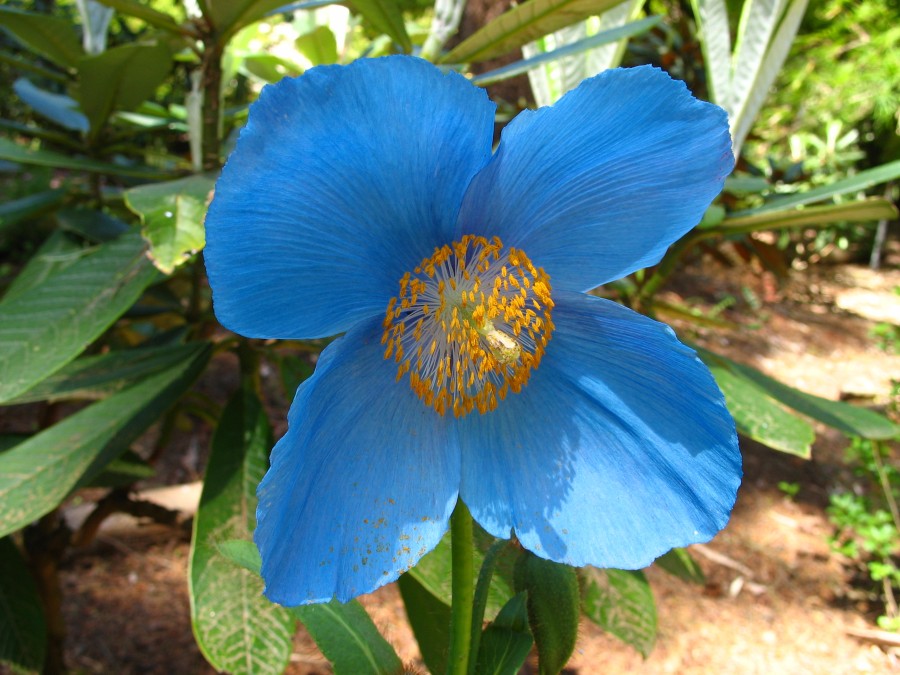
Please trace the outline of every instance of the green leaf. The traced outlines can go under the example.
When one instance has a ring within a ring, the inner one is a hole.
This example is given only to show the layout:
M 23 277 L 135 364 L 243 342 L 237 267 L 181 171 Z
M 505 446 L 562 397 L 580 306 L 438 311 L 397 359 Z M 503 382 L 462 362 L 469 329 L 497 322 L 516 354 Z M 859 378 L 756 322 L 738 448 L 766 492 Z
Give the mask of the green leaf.
M 164 413 L 191 385 L 203 369 L 209 358 L 211 350 L 207 344 L 198 344 L 191 355 L 172 368 L 148 378 L 139 384 L 82 410 L 25 441 L 0 455 L 0 536 L 16 531 L 54 509 L 74 489 L 85 484 L 101 472 L 104 467 Z
M 527 605 L 529 624 L 538 652 L 541 675 L 554 675 L 560 672 L 571 657 L 577 638 L 580 609 L 579 586 L 577 574 L 574 568 L 542 558 L 527 552 L 519 557 L 516 569 L 516 591 L 527 591 Z
M 114 459 L 106 465 L 105 469 L 97 476 L 87 483 L 87 487 L 100 487 L 107 488 L 128 486 L 137 481 L 153 477 L 156 473 L 154 468 L 131 450 L 126 450 L 121 456 Z
M 138 383 L 145 378 L 171 367 L 191 354 L 195 349 L 194 345 L 165 346 L 157 347 L 141 347 L 80 358 L 70 363 L 23 394 L 9 401 L 10 405 L 46 400 L 52 402 L 63 400 L 99 400 Z
M 290 658 L 295 622 L 289 611 L 269 601 L 262 595 L 263 583 L 258 574 L 233 565 L 218 549 L 220 542 L 236 539 L 249 540 L 255 526 L 256 488 L 265 473 L 272 436 L 265 411 L 255 394 L 248 388 L 242 387 L 227 404 L 213 439 L 198 511 L 195 517 L 189 571 L 192 627 L 198 644 L 206 659 L 219 671 L 250 673 L 275 673 L 284 671 Z
M 355 13 L 359 14 L 377 30 L 387 35 L 407 53 L 412 52 L 412 43 L 407 33 L 401 10 L 396 0 L 349 0 L 348 3 Z
M 153 95 L 157 88 L 170 73 L 172 65 L 171 54 L 168 47 L 161 43 L 151 44 L 128 44 L 115 47 L 95 56 L 83 57 L 78 64 L 79 82 L 74 95 L 89 121 L 91 137 L 96 138 L 114 110 L 131 110 Z
M 710 101 L 727 108 L 731 95 L 731 62 L 732 56 L 728 12 L 725 0 L 691 0 L 701 45 L 707 77 L 707 86 Z
M 337 62 L 339 57 L 337 47 L 336 39 L 333 32 L 326 26 L 317 26 L 315 29 L 298 37 L 295 42 L 297 49 L 314 65 L 332 64 Z
M 704 585 L 706 581 L 705 575 L 700 567 L 686 549 L 682 548 L 675 548 L 656 559 L 653 563 L 667 572 L 683 580 L 700 585 Z
M 126 205 L 140 216 L 143 226 L 142 233 L 151 246 L 150 254 L 157 268 L 164 273 L 171 274 L 176 267 L 190 259 L 191 255 L 202 249 L 205 243 L 204 220 L 209 199 L 215 183 L 214 178 L 196 175 L 174 181 L 146 185 L 126 190 L 124 196 Z
M 75 31 L 75 27 L 70 20 L 34 13 L 25 12 L 14 8 L 0 6 L 0 24 L 20 42 L 38 54 L 65 68 L 74 68 L 79 58 L 84 55 Z
M 450 605 L 435 594 L 409 571 L 399 578 L 398 585 L 404 604 L 409 622 L 417 641 L 424 661 L 431 673 L 443 673 L 447 671 L 449 651 L 451 613 Z
M 90 252 L 79 245 L 63 232 L 55 230 L 42 244 L 29 260 L 7 289 L 3 297 L 3 303 L 7 302 L 44 282 L 49 277 L 72 264 Z
M 22 221 L 33 218 L 60 205 L 68 192 L 64 189 L 60 188 L 36 193 L 0 204 L 0 232 Z
M 729 215 L 733 218 L 737 218 L 775 211 L 782 211 L 797 206 L 823 201 L 839 195 L 862 191 L 876 185 L 900 178 L 900 159 L 871 169 L 864 170 L 856 174 L 827 185 L 789 195 L 777 197 L 760 207 L 735 212 Z
M 61 229 L 69 232 L 73 232 L 90 241 L 97 243 L 104 243 L 115 239 L 131 230 L 131 226 L 105 212 L 84 208 L 64 209 L 57 212 L 56 217 Z
M 220 44 L 225 45 L 229 37 L 242 28 L 261 19 L 271 12 L 289 3 L 284 0 L 200 0 L 200 7 L 206 17 L 210 19 L 220 37 Z
M 78 170 L 114 175 L 155 180 L 162 180 L 173 177 L 172 173 L 144 166 L 117 164 L 73 156 L 48 150 L 36 150 L 25 148 L 9 139 L 0 137 L 0 160 L 4 160 L 22 164 L 45 166 L 56 168 Z
M 806 227 L 823 227 L 845 221 L 863 222 L 897 218 L 897 209 L 890 200 L 878 196 L 867 199 L 849 203 L 807 207 L 801 209 L 793 208 L 780 211 L 769 211 L 741 217 L 727 217 L 717 225 L 704 229 L 710 235 L 733 235 L 775 229 Z
M 255 544 L 251 541 L 238 539 L 219 542 L 216 547 L 219 553 L 225 558 L 239 566 L 254 573 L 255 575 L 259 576 L 261 572 L 262 561 L 259 551 Z
M 588 50 L 642 33 L 661 23 L 662 17 L 654 16 L 602 32 L 551 51 L 542 53 L 527 59 L 521 60 L 483 74 L 474 76 L 471 80 L 476 85 L 482 86 L 519 75 L 548 62 L 578 54 Z
M 607 632 L 633 647 L 646 659 L 654 645 L 657 632 L 657 614 L 652 590 L 642 571 L 633 571 L 584 567 L 580 572 L 582 583 L 582 606 L 587 617 Z
M 281 355 L 277 360 L 282 384 L 286 395 L 289 400 L 292 400 L 295 393 L 300 384 L 313 374 L 314 370 L 314 366 L 305 358 L 291 355 Z
M 516 675 L 524 664 L 534 641 L 528 627 L 528 617 L 526 605 L 527 594 L 523 592 L 513 596 L 501 610 L 495 619 L 483 632 L 480 641 L 475 670 L 475 675 Z
M 76 357 L 134 303 L 157 275 L 147 259 L 143 242 L 137 234 L 131 234 L 97 248 L 92 254 L 84 256 L 32 288 L 0 303 L 0 403 L 20 395 Z
M 708 366 L 724 395 L 728 409 L 734 418 L 738 432 L 771 448 L 808 459 L 811 455 L 811 446 L 816 436 L 811 425 L 788 411 L 761 387 L 745 377 L 724 358 L 699 349 L 698 354 Z
M 527 0 L 487 24 L 453 49 L 441 59 L 441 63 L 463 63 L 483 61 L 502 55 L 544 35 L 603 12 L 621 3 L 624 0 Z
M 767 396 L 772 398 L 802 414 L 824 423 L 851 437 L 856 436 L 874 440 L 885 440 L 897 437 L 900 432 L 900 428 L 885 417 L 873 411 L 843 402 L 827 399 L 803 392 L 780 382 L 749 366 L 743 365 L 709 351 L 698 349 L 699 356 L 713 369 L 712 363 L 720 370 L 725 369 L 757 388 Z
M 130 16 L 143 20 L 148 24 L 166 31 L 189 34 L 194 33 L 189 28 L 180 26 L 173 17 L 154 9 L 150 5 L 133 0 L 97 0 L 102 4 L 112 8 L 123 15 Z
M 302 622 L 324 655 L 331 662 L 335 675 L 400 675 L 403 671 L 403 665 L 393 648 L 380 634 L 364 608 L 355 599 L 345 604 L 334 601 L 329 603 L 299 606 L 291 609 L 291 613 Z
M 16 670 L 31 672 L 40 672 L 43 666 L 46 648 L 46 625 L 41 602 L 33 578 L 15 544 L 8 536 L 0 540 L 0 664 L 8 664 Z
M 82 132 L 87 132 L 89 127 L 88 120 L 78 109 L 77 101 L 66 95 L 51 93 L 36 86 L 25 78 L 19 78 L 13 84 L 13 89 L 20 99 L 41 116 L 67 129 Z

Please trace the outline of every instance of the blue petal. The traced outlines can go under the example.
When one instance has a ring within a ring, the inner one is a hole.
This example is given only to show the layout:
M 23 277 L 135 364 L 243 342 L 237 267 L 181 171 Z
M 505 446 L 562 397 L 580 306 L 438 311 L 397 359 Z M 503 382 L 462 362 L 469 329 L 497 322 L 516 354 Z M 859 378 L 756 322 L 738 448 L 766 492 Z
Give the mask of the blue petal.
M 289 414 L 289 430 L 272 451 L 272 465 L 260 485 L 255 539 L 261 553 L 265 593 L 271 600 L 287 606 L 338 599 L 343 602 L 394 580 L 440 542 L 457 499 L 459 480 L 459 452 L 454 429 L 421 403 L 405 381 L 395 382 L 396 365 L 383 359 L 380 321 L 371 321 L 348 332 L 324 351 L 314 375 L 299 388 Z
M 504 129 L 498 151 L 489 164 L 475 177 L 460 212 L 459 232 L 500 236 L 504 244 L 517 246 L 549 273 L 554 289 L 587 290 L 657 262 L 668 246 L 698 223 L 711 200 L 719 193 L 733 165 L 727 117 L 721 108 L 693 99 L 684 84 L 651 67 L 607 71 L 583 83 L 551 107 L 521 113 Z
M 408 57 L 393 57 L 315 68 L 297 79 L 286 79 L 263 90 L 220 177 L 206 222 L 207 234 L 206 259 L 217 317 L 224 326 L 249 337 L 310 338 L 341 333 L 359 320 L 383 311 L 390 297 L 396 295 L 399 277 L 452 238 L 459 206 L 470 179 L 490 157 L 494 107 L 484 92 L 456 74 L 445 75 L 425 61 Z
M 466 416 L 458 430 L 463 462 L 460 498 L 467 504 L 476 520 L 496 537 L 508 537 L 512 529 L 524 546 L 538 555 L 570 565 L 639 569 L 670 548 L 710 540 L 727 522 L 741 477 L 741 461 L 733 422 L 709 370 L 665 326 L 608 301 L 575 293 L 558 293 L 553 318 L 557 326 L 540 367 L 519 395 L 510 395 L 492 414 Z

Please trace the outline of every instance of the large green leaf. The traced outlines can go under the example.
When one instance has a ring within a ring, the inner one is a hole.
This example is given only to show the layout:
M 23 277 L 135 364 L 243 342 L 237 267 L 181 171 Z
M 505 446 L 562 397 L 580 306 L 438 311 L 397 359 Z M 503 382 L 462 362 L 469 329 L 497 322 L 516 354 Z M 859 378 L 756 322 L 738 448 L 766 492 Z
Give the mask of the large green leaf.
M 542 36 L 601 13 L 623 2 L 623 0 L 528 0 L 490 22 L 453 49 L 440 60 L 445 63 L 460 63 L 484 61 L 506 53 Z
M 87 132 L 89 127 L 88 120 L 78 109 L 78 102 L 68 96 L 47 91 L 36 86 L 26 78 L 19 78 L 13 84 L 13 89 L 20 99 L 41 116 L 67 129 L 80 132 Z
M 0 26 L 6 29 L 19 41 L 38 54 L 65 68 L 74 68 L 83 54 L 73 23 L 66 19 L 22 11 L 14 8 L 0 6 Z
M 54 509 L 74 489 L 85 484 L 101 472 L 103 468 L 154 422 L 188 389 L 203 369 L 209 358 L 211 350 L 207 344 L 197 344 L 190 355 L 171 368 L 148 378 L 139 384 L 84 409 L 1 454 L 0 459 L 0 536 L 14 532 Z
M 303 623 L 321 651 L 332 664 L 334 671 L 337 675 L 395 675 L 403 671 L 402 664 L 394 650 L 378 631 L 363 607 L 357 600 L 344 604 L 335 601 L 325 604 L 315 604 L 290 608 L 291 614 Z M 252 542 L 244 540 L 229 540 L 220 542 L 217 546 L 219 553 L 232 562 L 258 576 L 261 568 L 261 560 L 258 549 Z
M 685 581 L 701 585 L 705 584 L 706 580 L 705 576 L 701 568 L 685 548 L 674 548 L 654 561 L 654 565 L 658 566 L 665 571 Z
M 91 255 L 87 255 L 49 277 L 45 281 L 10 299 L 0 302 L 0 402 L 9 400 L 23 393 L 76 357 L 134 303 L 158 274 L 147 259 L 143 242 L 135 232 L 99 247 Z
M 172 69 L 172 58 L 168 47 L 161 43 L 151 44 L 129 44 L 116 47 L 97 55 L 82 58 L 78 64 L 79 84 L 74 94 L 90 123 L 90 133 L 93 138 L 97 136 L 113 111 L 133 109 L 152 95 Z
M 216 547 L 221 542 L 234 539 L 249 540 L 255 527 L 256 487 L 265 473 L 272 436 L 264 409 L 252 390 L 243 387 L 229 400 L 213 439 L 198 512 L 195 516 L 189 574 L 192 624 L 198 645 L 209 662 L 219 671 L 250 673 L 276 673 L 284 670 L 290 658 L 295 621 L 288 610 L 270 602 L 262 595 L 263 583 L 257 574 L 232 564 Z
M 516 591 L 528 591 L 526 604 L 529 624 L 538 652 L 540 671 L 542 675 L 553 675 L 559 673 L 571 657 L 577 639 L 580 608 L 579 585 L 576 570 L 572 567 L 551 561 L 527 552 L 519 557 L 516 569 Z
M 43 666 L 46 647 L 46 626 L 41 603 L 33 578 L 13 541 L 8 536 L 0 539 L 0 665 L 7 664 L 19 671 L 40 672 Z
M 329 603 L 299 606 L 291 609 L 291 613 L 302 622 L 324 655 L 331 662 L 335 675 L 400 675 L 403 671 L 403 665 L 393 648 L 381 635 L 361 604 L 354 600 L 345 604 L 334 601 Z
M 643 572 L 611 569 L 603 570 L 591 567 L 585 567 L 580 570 L 582 586 L 582 607 L 586 616 L 603 629 L 636 649 L 646 658 L 652 649 L 656 639 L 657 627 L 657 615 L 653 593 Z
M 122 164 L 115 164 L 86 158 L 78 157 L 47 150 L 35 150 L 24 147 L 9 139 L 0 137 L 0 159 L 21 164 L 45 166 L 56 168 L 78 170 L 121 176 L 159 180 L 173 177 L 172 173 L 148 167 Z
M 528 627 L 528 616 L 526 606 L 527 593 L 523 592 L 511 598 L 498 614 L 496 618 L 484 631 L 480 639 L 474 675 L 516 675 L 520 670 L 529 653 L 534 641 Z
M 109 352 L 101 355 L 82 357 L 70 363 L 20 396 L 10 400 L 10 405 L 37 401 L 82 400 L 96 400 L 104 398 L 139 382 L 146 377 L 171 367 L 188 356 L 195 349 L 194 345 L 168 345 L 159 347 L 145 347 Z
M 59 205 L 65 198 L 67 190 L 59 188 L 31 194 L 27 196 L 0 204 L 0 232 L 22 221 L 39 215 Z
M 771 448 L 809 459 L 815 434 L 811 425 L 790 412 L 774 399 L 760 386 L 743 376 L 720 357 L 707 352 L 697 351 L 712 373 L 723 393 L 729 410 L 734 418 L 738 432 Z
M 749 366 L 744 365 L 702 349 L 697 352 L 714 373 L 726 370 L 734 376 L 755 387 L 766 396 L 774 399 L 800 413 L 830 426 L 849 436 L 856 436 L 876 440 L 885 440 L 897 437 L 900 432 L 900 428 L 885 417 L 873 411 L 840 401 L 835 401 L 806 393 L 782 383 Z
M 348 3 L 355 12 L 363 16 L 374 28 L 387 35 L 407 53 L 412 52 L 412 43 L 406 31 L 401 10 L 396 0 L 348 0 Z
M 127 190 L 124 195 L 127 206 L 141 217 L 144 236 L 151 245 L 150 254 L 157 268 L 169 275 L 176 267 L 189 259 L 191 255 L 202 249 L 205 243 L 204 220 L 210 195 L 215 183 L 214 178 L 196 175 L 170 182 L 149 184 Z
M 190 34 L 192 31 L 187 27 L 182 27 L 169 15 L 152 8 L 149 4 L 133 0 L 98 0 L 98 1 L 124 15 L 141 19 L 150 25 L 171 32 L 178 32 Z
M 447 671 L 449 652 L 451 612 L 449 603 L 437 596 L 415 576 L 408 572 L 399 578 L 398 587 L 401 593 L 409 622 L 417 641 L 422 657 L 431 673 L 442 673 Z

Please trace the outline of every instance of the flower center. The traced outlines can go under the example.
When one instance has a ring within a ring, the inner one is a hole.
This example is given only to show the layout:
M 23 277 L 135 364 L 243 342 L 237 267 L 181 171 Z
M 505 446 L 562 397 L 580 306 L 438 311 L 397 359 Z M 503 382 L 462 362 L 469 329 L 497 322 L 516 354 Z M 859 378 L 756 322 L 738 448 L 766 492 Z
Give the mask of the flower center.
M 393 359 L 398 365 L 397 382 L 408 373 L 410 386 L 423 402 L 442 415 L 449 409 L 459 418 L 477 409 L 481 414 L 493 410 L 511 391 L 517 394 L 528 381 L 531 370 L 538 367 L 554 327 L 551 316 L 553 306 L 549 277 L 542 268 L 536 268 L 522 251 L 511 247 L 506 250 L 497 236 L 490 241 L 481 236 L 467 235 L 457 242 L 438 248 L 415 269 L 400 279 L 398 297 L 391 298 L 386 311 L 382 344 L 386 344 L 385 359 Z

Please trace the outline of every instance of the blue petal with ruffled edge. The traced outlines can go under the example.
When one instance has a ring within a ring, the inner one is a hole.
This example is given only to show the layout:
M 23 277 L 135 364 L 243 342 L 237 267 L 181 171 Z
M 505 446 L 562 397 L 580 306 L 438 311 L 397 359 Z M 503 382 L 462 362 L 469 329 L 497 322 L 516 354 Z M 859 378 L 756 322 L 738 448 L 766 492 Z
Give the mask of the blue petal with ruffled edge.
M 460 212 L 458 233 L 500 237 L 505 245 L 523 249 L 535 264 L 547 270 L 554 289 L 584 291 L 658 262 L 668 246 L 698 223 L 712 199 L 718 195 L 733 165 L 726 113 L 720 108 L 693 98 L 683 83 L 653 67 L 609 70 L 582 83 L 552 106 L 519 114 L 502 132 L 501 142 L 490 163 L 473 179 Z
M 454 427 L 420 402 L 406 382 L 395 382 L 396 369 L 383 359 L 381 321 L 368 321 L 359 325 L 325 349 L 313 376 L 300 386 L 289 413 L 289 430 L 273 449 L 272 465 L 259 487 L 258 522 L 254 537 L 262 557 L 267 598 L 287 606 L 311 602 L 346 601 L 392 581 L 437 545 L 445 531 L 457 498 L 459 482 L 459 450 Z
M 344 331 L 357 322 L 383 310 L 403 273 L 453 238 L 456 215 L 468 182 L 490 157 L 495 107 L 485 94 L 456 73 L 445 75 L 424 60 L 402 57 L 360 60 L 348 66 L 315 67 L 301 77 L 265 87 L 219 179 L 206 222 L 207 235 L 206 260 L 217 318 L 223 325 L 245 336 L 272 338 L 308 338 L 328 336 Z
M 557 326 L 540 367 L 520 395 L 510 396 L 490 415 L 471 415 L 459 421 L 459 438 L 462 454 L 461 497 L 479 523 L 494 536 L 509 537 L 513 531 L 525 547 L 543 557 L 568 564 L 629 569 L 642 568 L 670 548 L 710 540 L 727 522 L 741 477 L 741 460 L 734 426 L 714 379 L 690 349 L 679 343 L 669 328 L 610 301 L 575 293 L 557 293 L 553 318 Z

